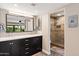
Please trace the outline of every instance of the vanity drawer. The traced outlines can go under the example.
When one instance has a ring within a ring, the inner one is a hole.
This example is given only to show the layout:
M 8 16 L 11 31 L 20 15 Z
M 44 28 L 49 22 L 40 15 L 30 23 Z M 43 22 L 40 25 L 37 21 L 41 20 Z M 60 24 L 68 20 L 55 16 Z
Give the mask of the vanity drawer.
M 30 39 L 24 39 L 20 40 L 20 46 L 29 46 L 31 43 Z
M 24 53 L 25 56 L 29 56 L 32 55 L 32 48 L 30 46 L 29 48 L 25 48 Z
M 32 51 L 31 48 L 27 47 L 28 48 L 22 48 L 20 54 L 20 56 L 27 56 L 32 55 Z

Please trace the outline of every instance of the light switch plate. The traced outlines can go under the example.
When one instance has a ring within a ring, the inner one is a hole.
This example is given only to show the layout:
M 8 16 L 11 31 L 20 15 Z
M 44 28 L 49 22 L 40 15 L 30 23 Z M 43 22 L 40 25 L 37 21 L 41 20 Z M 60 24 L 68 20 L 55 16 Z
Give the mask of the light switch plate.
M 78 15 L 72 15 L 74 16 L 69 16 L 68 21 L 68 26 L 69 28 L 73 28 L 78 27 Z

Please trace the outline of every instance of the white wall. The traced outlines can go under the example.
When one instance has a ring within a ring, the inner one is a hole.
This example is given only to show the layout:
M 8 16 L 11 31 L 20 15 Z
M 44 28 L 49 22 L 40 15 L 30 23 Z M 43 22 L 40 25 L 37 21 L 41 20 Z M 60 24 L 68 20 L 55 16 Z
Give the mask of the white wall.
M 50 54 L 50 22 L 49 24 L 50 20 L 49 17 L 50 19 L 50 17 L 48 13 L 46 14 L 41 15 L 42 23 L 42 27 L 43 39 L 43 52 L 47 53 L 45 54 Z
M 64 27 L 65 31 L 64 30 L 65 34 L 65 55 L 69 56 L 68 55 L 70 56 L 75 55 L 73 56 L 78 55 L 79 57 L 79 20 L 78 23 L 78 27 L 74 28 L 69 28 L 68 25 L 68 17 L 74 15 L 78 15 L 78 21 L 79 19 L 79 4 L 72 4 L 66 7 L 65 8 L 65 29 Z

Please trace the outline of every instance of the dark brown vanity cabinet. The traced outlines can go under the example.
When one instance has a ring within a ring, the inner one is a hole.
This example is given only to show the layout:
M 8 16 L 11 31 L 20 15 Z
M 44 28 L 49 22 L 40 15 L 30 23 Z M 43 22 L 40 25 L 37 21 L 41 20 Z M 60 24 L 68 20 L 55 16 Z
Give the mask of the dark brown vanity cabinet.
M 14 40 L 12 42 L 11 40 L 10 46 L 11 48 L 10 51 L 11 49 L 10 54 L 12 56 L 18 56 L 20 52 L 20 40 Z
M 42 51 L 42 36 L 37 36 L 39 37 L 26 38 L 28 39 L 21 40 L 21 43 L 20 48 L 21 46 L 20 50 L 20 54 L 21 56 L 25 56 L 32 55 L 40 51 Z
M 42 40 L 39 40 L 43 37 L 34 37 L 32 41 L 32 54 L 37 53 L 39 51 L 41 51 L 42 47 Z
M 42 51 L 42 36 L 40 36 L 36 37 L 26 38 L 14 40 L 8 41 L 0 42 L 0 56 L 30 56 L 40 51 Z
M 7 56 L 5 55 L 9 56 L 10 55 L 10 51 L 11 47 L 10 46 L 10 42 L 8 41 L 6 42 L 0 42 L 0 56 Z
M 20 41 L 18 40 L 11 40 L 13 41 L 8 41 L 0 42 L 0 56 L 18 56 L 19 54 L 20 47 L 19 44 Z

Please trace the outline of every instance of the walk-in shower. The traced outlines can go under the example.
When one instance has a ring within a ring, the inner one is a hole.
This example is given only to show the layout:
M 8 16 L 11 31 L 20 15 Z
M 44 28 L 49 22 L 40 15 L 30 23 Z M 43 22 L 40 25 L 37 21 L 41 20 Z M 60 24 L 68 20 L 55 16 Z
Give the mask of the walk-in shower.
M 50 19 L 50 21 L 51 25 L 50 23 L 51 27 L 51 33 L 50 31 L 51 37 L 50 35 L 51 39 L 51 46 L 53 51 L 55 52 L 56 50 L 56 53 L 59 49 L 61 52 L 60 53 L 63 51 L 64 47 L 64 20 L 65 20 L 64 16 L 64 12 L 61 11 L 61 12 L 51 14 Z M 55 50 L 54 51 L 54 49 L 55 49 Z M 63 54 L 63 53 L 62 52 L 62 54 Z

